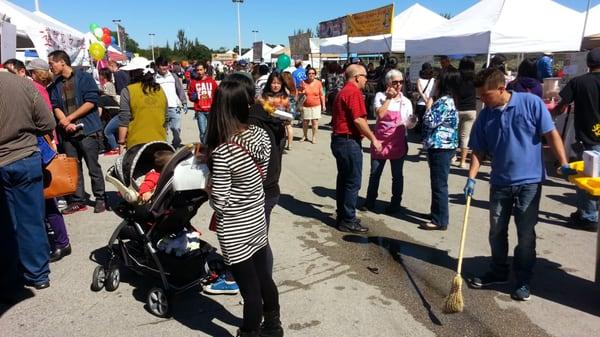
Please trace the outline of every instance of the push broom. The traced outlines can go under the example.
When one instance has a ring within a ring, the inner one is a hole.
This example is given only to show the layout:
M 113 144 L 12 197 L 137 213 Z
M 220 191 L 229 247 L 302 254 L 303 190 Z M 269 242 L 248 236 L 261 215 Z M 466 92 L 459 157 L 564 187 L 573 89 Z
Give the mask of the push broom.
M 471 195 L 467 196 L 467 197 L 463 223 L 458 260 L 457 271 L 453 279 L 450 292 L 446 300 L 443 308 L 443 312 L 448 314 L 462 312 L 464 307 L 462 292 L 462 278 L 461 273 L 463 256 L 466 236 L 469 212 L 471 200 Z

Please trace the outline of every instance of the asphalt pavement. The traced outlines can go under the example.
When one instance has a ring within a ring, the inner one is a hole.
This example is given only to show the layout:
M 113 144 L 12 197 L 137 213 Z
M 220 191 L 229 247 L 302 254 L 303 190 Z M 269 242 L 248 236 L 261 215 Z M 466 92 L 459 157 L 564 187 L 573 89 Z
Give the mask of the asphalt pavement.
M 362 222 L 371 229 L 366 236 L 339 232 L 334 226 L 336 167 L 329 146 L 330 131 L 325 126 L 319 131 L 318 143 L 300 142 L 301 129 L 294 128 L 296 138 L 290 151 L 284 155 L 280 184 L 282 193 L 279 204 L 273 211 L 270 238 L 275 257 L 274 278 L 279 288 L 282 318 L 287 336 L 600 336 L 600 287 L 593 282 L 596 253 L 596 234 L 567 228 L 565 224 L 574 208 L 574 188 L 564 180 L 551 177 L 544 186 L 537 232 L 537 262 L 532 283 L 532 299 L 526 303 L 511 300 L 512 284 L 481 290 L 463 286 L 465 309 L 461 314 L 445 315 L 441 310 L 456 268 L 464 204 L 462 191 L 466 178 L 466 170 L 452 167 L 449 182 L 450 204 L 450 225 L 447 231 L 422 231 L 417 225 L 426 221 L 430 203 L 429 169 L 418 143 L 411 141 L 404 171 L 403 212 L 390 216 L 382 213 L 391 195 L 391 175 L 388 167 L 384 170 L 375 212 L 358 212 Z M 172 317 L 166 319 L 155 317 L 145 309 L 146 294 L 153 282 L 123 269 L 120 287 L 114 292 L 89 290 L 95 265 L 93 257 L 102 252 L 120 219 L 112 212 L 96 214 L 90 209 L 65 217 L 73 249 L 73 254 L 51 265 L 51 288 L 33 292 L 31 297 L 11 307 L 0 306 L 0 336 L 232 336 L 241 322 L 242 308 L 239 295 L 209 296 L 194 288 L 171 301 Z M 489 166 L 484 166 L 478 179 L 468 227 L 463 272 L 465 277 L 486 271 L 489 262 L 488 221 Z M 203 232 L 202 238 L 218 247 L 215 234 L 207 230 L 211 208 L 205 203 L 191 223 Z M 183 140 L 191 143 L 199 137 L 192 113 L 184 115 Z M 363 141 L 363 182 L 360 196 L 365 197 L 368 178 L 369 160 L 367 141 Z M 516 241 L 516 232 L 512 221 L 509 233 L 511 253 Z M 111 166 L 116 157 L 100 157 L 104 171 Z M 323 116 L 321 124 L 327 123 L 330 116 Z M 88 189 L 90 178 L 84 173 Z M 107 183 L 107 190 L 115 190 Z

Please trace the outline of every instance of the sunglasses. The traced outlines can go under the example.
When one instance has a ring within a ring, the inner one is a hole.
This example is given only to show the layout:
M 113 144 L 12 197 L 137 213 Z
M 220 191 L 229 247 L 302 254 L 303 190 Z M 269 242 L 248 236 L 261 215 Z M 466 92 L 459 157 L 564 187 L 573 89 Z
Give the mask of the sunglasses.
M 393 84 L 391 85 L 397 85 L 402 84 L 405 82 L 402 80 L 398 80 L 390 82 Z
M 358 74 L 354 76 L 357 77 L 362 77 L 360 76 L 364 77 L 368 77 L 367 76 L 366 74 Z
M 309 72 L 308 75 L 316 75 L 316 73 L 314 72 Z

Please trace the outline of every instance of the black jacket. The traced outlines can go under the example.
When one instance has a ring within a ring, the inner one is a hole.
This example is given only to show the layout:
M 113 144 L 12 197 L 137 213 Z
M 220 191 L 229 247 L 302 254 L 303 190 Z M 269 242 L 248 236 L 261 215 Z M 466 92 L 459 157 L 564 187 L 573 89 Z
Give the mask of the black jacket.
M 271 154 L 269 161 L 266 178 L 263 183 L 266 199 L 279 196 L 280 192 L 279 184 L 278 184 L 281 171 L 281 162 L 285 140 L 285 129 L 283 124 L 279 119 L 269 116 L 260 104 L 254 104 L 250 110 L 248 121 L 249 124 L 257 126 L 263 129 L 268 133 L 271 143 Z

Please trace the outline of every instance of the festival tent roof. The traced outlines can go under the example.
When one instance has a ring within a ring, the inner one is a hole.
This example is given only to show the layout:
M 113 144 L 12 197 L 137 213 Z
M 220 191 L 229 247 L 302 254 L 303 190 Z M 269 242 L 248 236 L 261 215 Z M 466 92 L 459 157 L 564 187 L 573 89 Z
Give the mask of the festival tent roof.
M 13 4 L 5 0 L 0 0 L 0 13 L 4 14 L 10 18 L 10 22 L 17 27 L 17 34 L 20 36 L 27 36 L 31 43 L 19 38 L 17 48 L 30 48 L 32 44 L 40 58 L 46 59 L 48 53 L 54 50 L 59 49 L 65 50 L 74 60 L 73 65 L 79 65 L 77 60 L 81 59 L 80 55 L 81 51 L 84 47 L 84 34 L 39 11 L 34 13 Z
M 408 56 L 427 55 L 479 54 L 500 53 L 554 52 L 579 50 L 583 26 L 583 21 L 580 13 L 550 0 L 482 0 L 442 25 L 432 29 L 421 35 L 406 41 L 406 52 Z
M 390 52 L 390 47 L 392 52 L 401 53 L 405 51 L 405 40 L 421 33 L 430 28 L 438 26 L 446 22 L 447 19 L 428 9 L 417 3 L 416 3 L 394 17 L 392 34 L 379 35 L 366 37 L 351 37 L 349 40 L 350 44 L 349 48 L 351 53 L 364 54 Z M 343 35 L 337 37 L 321 39 L 321 53 L 346 53 L 347 36 Z
M 586 37 L 600 34 L 600 4 L 599 4 L 589 10 L 589 14 L 588 17 L 585 31 L 584 36 Z M 585 17 L 586 13 L 582 12 L 583 16 Z

